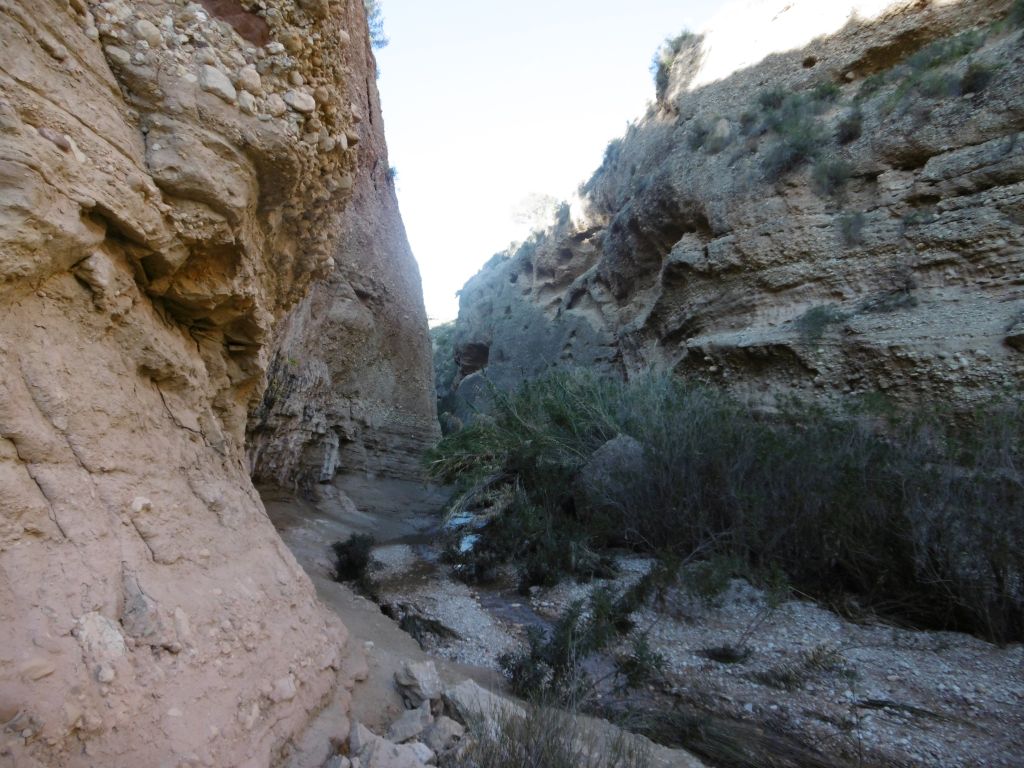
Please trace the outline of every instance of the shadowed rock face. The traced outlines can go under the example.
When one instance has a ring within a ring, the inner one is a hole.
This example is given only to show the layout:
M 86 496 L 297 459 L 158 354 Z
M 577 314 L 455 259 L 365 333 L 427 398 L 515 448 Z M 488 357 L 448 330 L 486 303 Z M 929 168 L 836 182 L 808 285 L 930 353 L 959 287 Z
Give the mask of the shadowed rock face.
M 245 9 L 238 0 L 200 0 L 202 6 L 215 17 L 226 21 L 244 39 L 256 46 L 266 45 L 271 40 L 269 27 L 263 18 Z
M 801 392 L 834 397 L 883 391 L 898 400 L 966 403 L 1019 387 L 1024 375 L 1019 326 L 1024 310 L 1024 164 L 1021 159 L 1024 110 L 1020 29 L 989 26 L 1009 11 L 1008 1 L 935 4 L 896 3 L 875 19 L 852 16 L 844 28 L 724 76 L 720 53 L 743 31 L 743 20 L 690 41 L 672 66 L 665 97 L 610 147 L 602 166 L 582 188 L 582 211 L 492 262 L 464 287 L 454 341 L 456 358 L 481 345 L 488 348 L 487 376 L 508 385 L 554 366 L 577 365 L 628 375 L 653 367 L 760 396 Z M 804 98 L 817 139 L 816 156 L 774 175 L 767 169 L 794 126 L 771 127 L 761 96 L 773 88 Z M 976 27 L 981 37 L 936 64 L 909 58 L 926 46 Z M 790 5 L 752 38 L 755 43 L 795 39 L 785 20 L 808 6 Z M 458 386 L 472 397 L 475 375 Z
M 418 268 L 410 250 L 396 200 L 393 177 L 389 167 L 373 57 L 369 45 L 346 48 L 345 65 L 364 87 L 353 104 L 358 121 L 347 141 L 358 144 L 358 159 L 351 201 L 340 221 L 340 233 L 333 251 L 334 270 L 291 313 L 276 332 L 267 390 L 250 420 L 248 445 L 253 478 L 311 493 L 319 483 L 329 483 L 340 472 L 358 472 L 405 479 L 421 477 L 421 453 L 438 438 L 431 350 Z
M 345 68 L 349 47 L 368 50 L 362 2 L 306 3 L 264 0 L 268 45 L 258 50 L 232 27 L 195 4 L 80 0 L 0 2 L 0 507 L 0 757 L 20 765 L 267 765 L 333 690 L 346 636 L 344 628 L 319 607 L 308 579 L 278 539 L 250 482 L 244 449 L 247 415 L 261 395 L 274 325 L 328 269 L 344 241 L 339 224 L 361 163 L 355 144 L 358 105 L 367 101 L 367 80 Z

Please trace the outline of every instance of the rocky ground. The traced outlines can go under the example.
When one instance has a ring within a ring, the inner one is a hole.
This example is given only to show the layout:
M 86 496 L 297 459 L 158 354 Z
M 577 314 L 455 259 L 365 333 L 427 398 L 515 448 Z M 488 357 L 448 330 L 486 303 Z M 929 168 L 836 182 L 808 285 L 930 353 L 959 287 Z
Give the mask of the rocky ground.
M 596 704 L 623 717 L 661 710 L 708 718 L 726 733 L 773 752 L 780 765 L 1015 766 L 1024 743 L 1024 646 L 998 647 L 961 633 L 913 631 L 877 622 L 854 623 L 809 601 L 795 598 L 780 601 L 740 580 L 726 581 L 720 594 L 695 594 L 684 579 L 658 602 L 635 613 L 632 619 L 666 661 L 660 683 L 628 698 L 607 688 Z M 402 500 L 389 511 L 380 504 L 387 494 L 362 479 L 351 489 L 375 510 L 369 513 L 333 500 L 302 510 L 303 503 L 265 495 L 273 519 L 329 604 L 341 613 L 357 642 L 371 641 L 372 695 L 355 690 L 356 717 L 382 733 L 402 711 L 391 677 L 404 659 L 434 659 L 448 682 L 468 676 L 495 690 L 502 688 L 497 659 L 504 652 L 524 647 L 527 626 L 550 627 L 573 601 L 585 600 L 596 587 L 628 587 L 654 564 L 649 559 L 620 556 L 618 578 L 582 584 L 569 581 L 522 596 L 515 591 L 514 568 L 497 586 L 470 587 L 454 579 L 440 557 L 436 492 L 415 506 L 416 484 L 404 484 Z M 370 529 L 378 535 L 367 585 L 380 607 L 329 579 L 330 557 L 325 543 Z
M 312 503 L 270 486 L 259 489 L 272 521 L 313 582 L 322 601 L 346 620 L 349 636 L 339 701 L 331 702 L 287 758 L 291 768 L 325 765 L 329 768 L 410 768 L 424 764 L 459 765 L 463 728 L 472 730 L 501 712 L 526 717 L 527 710 L 503 694 L 505 680 L 497 670 L 493 645 L 513 648 L 519 643 L 520 630 L 498 606 L 500 597 L 469 590 L 444 576 L 429 543 L 435 535 L 444 494 L 413 482 L 342 476 L 325 498 Z M 376 573 L 405 578 L 403 602 L 425 617 L 443 617 L 461 631 L 440 644 L 425 632 L 422 645 L 372 601 L 348 585 L 334 581 L 329 543 L 369 531 L 382 543 L 376 550 Z M 653 765 L 668 768 L 699 768 L 704 764 L 683 750 L 662 748 L 641 738 L 636 740 Z M 620 731 L 605 721 L 581 717 L 579 729 L 599 743 Z

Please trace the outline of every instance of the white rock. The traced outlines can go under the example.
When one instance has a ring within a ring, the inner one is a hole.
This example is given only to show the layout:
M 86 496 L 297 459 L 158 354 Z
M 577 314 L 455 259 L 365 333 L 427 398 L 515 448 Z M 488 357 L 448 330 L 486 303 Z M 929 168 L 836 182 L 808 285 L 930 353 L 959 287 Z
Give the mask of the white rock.
M 262 79 L 255 67 L 251 65 L 249 65 L 242 68 L 238 74 L 238 87 L 258 96 L 262 93 Z
M 118 623 L 97 612 L 89 612 L 80 617 L 76 626 L 74 632 L 88 659 L 96 663 L 110 663 L 124 656 L 128 651 Z
M 273 92 L 267 99 L 267 109 L 270 114 L 275 117 L 281 117 L 287 110 L 287 106 L 281 96 Z
M 105 684 L 111 683 L 116 677 L 116 670 L 108 664 L 101 664 L 97 667 L 96 674 L 96 678 L 98 682 Z
M 453 746 L 455 742 L 462 738 L 466 732 L 464 726 L 448 717 L 442 715 L 436 718 L 431 726 L 424 731 L 421 737 L 424 743 L 436 753 L 444 752 Z
M 428 746 L 420 742 L 413 742 L 407 745 L 424 765 L 432 765 L 436 760 L 436 755 Z
M 239 107 L 244 113 L 252 115 L 257 113 L 257 105 L 256 98 L 248 90 L 243 90 L 238 93 L 238 103 Z
M 145 511 L 151 511 L 153 506 L 151 500 L 145 497 L 140 496 L 134 498 L 130 506 L 131 511 L 134 516 Z
M 316 108 L 316 100 L 310 95 L 301 91 L 289 90 L 283 97 L 284 102 L 293 109 L 298 112 L 307 114 L 313 112 Z
M 412 662 L 406 661 L 400 669 L 394 675 L 396 684 L 405 701 L 412 707 L 418 707 L 425 701 L 435 700 L 441 697 L 442 686 L 434 661 Z
M 526 709 L 512 701 L 487 691 L 471 680 L 465 680 L 458 684 L 443 691 L 446 708 L 451 715 L 465 723 L 476 716 L 486 719 L 504 719 L 512 717 L 526 717 Z
M 162 37 L 160 31 L 157 27 L 147 20 L 141 19 L 135 23 L 133 29 L 136 37 L 147 42 L 152 47 L 158 47 L 162 42 Z
M 387 731 L 386 738 L 394 743 L 401 743 L 417 737 L 432 724 L 433 720 L 431 713 L 429 701 L 424 701 L 418 708 L 411 710 L 406 710 L 399 719 L 394 722 Z
M 288 701 L 294 698 L 297 692 L 294 677 L 290 675 L 279 679 L 274 684 L 270 697 L 273 702 L 278 703 L 284 701 Z
M 229 103 L 234 102 L 237 94 L 235 89 L 226 75 L 219 69 L 213 66 L 207 65 L 202 65 L 199 71 L 199 85 L 204 90 L 213 93 Z
M 109 45 L 104 47 L 107 58 L 115 64 L 122 67 L 130 64 L 131 60 L 131 56 L 129 52 L 117 46 L 111 46 Z

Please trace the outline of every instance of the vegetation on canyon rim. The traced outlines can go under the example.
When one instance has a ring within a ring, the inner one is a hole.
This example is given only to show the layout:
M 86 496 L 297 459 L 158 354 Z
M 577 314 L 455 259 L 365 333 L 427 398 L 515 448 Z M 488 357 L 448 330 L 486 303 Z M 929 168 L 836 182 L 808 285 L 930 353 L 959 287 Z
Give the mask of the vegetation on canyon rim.
M 885 416 L 861 408 L 838 413 L 795 403 L 784 404 L 776 415 L 764 417 L 723 393 L 668 378 L 646 376 L 627 383 L 582 373 L 563 373 L 525 384 L 516 393 L 493 392 L 491 408 L 463 429 L 445 438 L 429 457 L 436 478 L 460 484 L 457 509 L 491 511 L 480 542 L 468 553 L 452 553 L 469 578 L 487 579 L 498 563 L 520 563 L 523 586 L 553 583 L 564 575 L 586 578 L 608 574 L 614 566 L 607 553 L 620 548 L 656 554 L 668 566 L 696 558 L 709 562 L 727 560 L 734 575 L 762 583 L 783 577 L 793 588 L 828 603 L 870 611 L 913 625 L 964 630 L 998 641 L 1019 640 L 1024 630 L 1024 401 L 995 402 L 961 422 L 937 412 Z M 626 457 L 596 485 L 586 480 L 586 467 L 601 447 L 622 435 L 638 441 L 642 455 Z

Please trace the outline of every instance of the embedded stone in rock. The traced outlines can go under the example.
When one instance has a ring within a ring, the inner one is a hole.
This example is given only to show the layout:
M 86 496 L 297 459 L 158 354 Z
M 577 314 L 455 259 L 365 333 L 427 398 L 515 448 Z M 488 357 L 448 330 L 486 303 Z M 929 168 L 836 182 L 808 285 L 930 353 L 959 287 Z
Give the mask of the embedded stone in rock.
M 111 662 L 124 656 L 127 651 L 123 636 L 117 624 L 112 620 L 97 612 L 89 612 L 80 617 L 74 633 L 82 647 L 87 660 L 96 663 Z
M 316 108 L 316 103 L 314 98 L 310 95 L 301 91 L 289 90 L 283 97 L 285 103 L 293 109 L 298 112 L 306 114 L 312 113 Z
M 254 66 L 249 65 L 239 70 L 237 83 L 238 87 L 255 95 L 260 95 L 262 92 L 262 78 Z
M 123 67 L 128 66 L 131 62 L 131 57 L 129 52 L 124 49 L 117 46 L 108 45 L 104 47 L 104 51 L 108 59 L 117 65 Z
M 294 678 L 291 674 L 276 681 L 270 696 L 271 700 L 277 703 L 284 701 L 289 701 L 295 697 L 297 691 Z
M 433 723 L 429 701 L 425 701 L 415 709 L 405 711 L 400 718 L 391 725 L 386 735 L 387 740 L 397 743 L 402 743 L 420 735 L 423 731 Z
M 133 30 L 136 36 L 140 39 L 145 41 L 152 47 L 158 47 L 162 42 L 162 37 L 158 28 L 149 21 L 145 19 L 141 19 L 135 23 Z
M 433 661 L 413 662 L 406 661 L 400 670 L 395 672 L 395 681 L 400 693 L 409 707 L 419 707 L 423 702 L 437 700 L 442 696 L 442 684 Z
M 56 668 L 53 662 L 42 657 L 34 657 L 25 662 L 20 665 L 19 670 L 22 677 L 28 681 L 37 681 L 50 675 L 54 672 Z
M 277 117 L 283 116 L 287 110 L 287 106 L 279 94 L 273 92 L 267 99 L 267 109 L 270 115 Z
M 204 90 L 213 93 L 231 104 L 236 98 L 237 94 L 236 90 L 229 79 L 222 71 L 215 67 L 210 65 L 204 65 L 200 68 L 198 79 L 200 87 Z
M 247 114 L 255 114 L 257 111 L 257 105 L 255 97 L 249 92 L 244 90 L 239 92 L 238 97 L 238 104 L 240 109 Z

